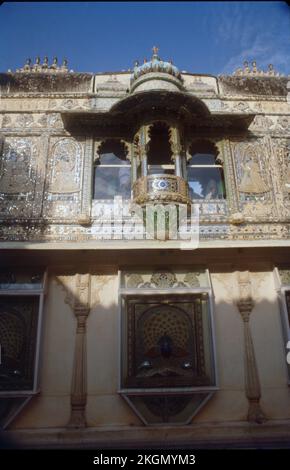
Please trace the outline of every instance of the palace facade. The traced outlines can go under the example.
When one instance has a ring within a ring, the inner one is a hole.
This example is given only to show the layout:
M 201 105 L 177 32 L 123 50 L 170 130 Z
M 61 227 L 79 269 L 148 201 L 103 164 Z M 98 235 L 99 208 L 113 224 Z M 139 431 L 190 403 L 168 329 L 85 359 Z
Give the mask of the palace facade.
M 287 445 L 290 428 L 290 238 L 290 105 L 287 99 L 289 77 L 280 76 L 270 64 L 266 71 L 247 63 L 231 75 L 218 77 L 181 71 L 170 61 L 161 60 L 155 47 L 151 59 L 128 71 L 104 73 L 77 73 L 68 69 L 67 62 L 29 61 L 18 70 L 0 74 L 0 151 L 0 422 L 6 436 L 24 447 L 153 447 L 270 446 Z M 187 226 L 194 227 L 194 238 L 188 238 Z

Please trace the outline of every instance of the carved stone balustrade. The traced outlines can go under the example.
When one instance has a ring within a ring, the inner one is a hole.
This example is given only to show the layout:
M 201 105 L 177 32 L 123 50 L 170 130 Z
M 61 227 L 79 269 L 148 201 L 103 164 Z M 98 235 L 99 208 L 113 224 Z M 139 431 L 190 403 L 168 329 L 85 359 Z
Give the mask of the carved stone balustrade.
M 150 202 L 172 202 L 177 203 L 190 204 L 188 185 L 186 181 L 181 177 L 173 175 L 148 175 L 150 176 L 145 176 L 138 179 L 133 186 L 133 198 L 135 203 L 142 204 Z

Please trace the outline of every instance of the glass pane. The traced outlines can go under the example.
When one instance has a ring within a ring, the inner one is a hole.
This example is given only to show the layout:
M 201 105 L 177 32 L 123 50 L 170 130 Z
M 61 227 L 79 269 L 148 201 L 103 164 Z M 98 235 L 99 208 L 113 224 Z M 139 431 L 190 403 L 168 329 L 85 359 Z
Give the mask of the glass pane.
M 175 173 L 173 165 L 171 168 L 163 168 L 162 166 L 158 165 L 149 165 L 148 168 L 148 175 L 158 175 L 167 174 L 174 175 Z
M 188 182 L 190 193 L 191 199 L 225 199 L 225 188 L 223 174 L 223 170 L 220 168 L 188 168 Z
M 128 164 L 124 158 L 125 157 L 121 158 L 121 157 L 116 155 L 116 154 L 112 152 L 110 153 L 104 153 L 100 155 L 100 163 L 106 165 L 117 165 Z
M 215 155 L 211 154 L 207 154 L 197 153 L 192 156 L 188 163 L 190 165 L 215 165 L 216 161 L 214 160 L 216 159 Z
M 114 196 L 119 195 L 123 196 L 125 198 L 130 198 L 131 191 L 130 174 L 130 167 L 126 166 L 122 167 L 112 167 L 108 168 L 108 167 L 97 166 L 95 169 L 94 186 L 94 199 L 114 199 Z

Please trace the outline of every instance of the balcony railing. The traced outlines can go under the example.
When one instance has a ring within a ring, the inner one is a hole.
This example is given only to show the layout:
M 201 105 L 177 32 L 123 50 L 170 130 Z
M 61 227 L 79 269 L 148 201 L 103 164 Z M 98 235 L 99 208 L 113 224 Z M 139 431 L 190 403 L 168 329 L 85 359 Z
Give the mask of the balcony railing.
M 133 185 L 133 199 L 136 204 L 145 204 L 149 202 L 158 202 L 162 203 L 165 202 L 169 203 L 171 202 L 189 204 L 190 201 L 187 182 L 181 177 L 173 175 L 150 175 L 139 178 Z

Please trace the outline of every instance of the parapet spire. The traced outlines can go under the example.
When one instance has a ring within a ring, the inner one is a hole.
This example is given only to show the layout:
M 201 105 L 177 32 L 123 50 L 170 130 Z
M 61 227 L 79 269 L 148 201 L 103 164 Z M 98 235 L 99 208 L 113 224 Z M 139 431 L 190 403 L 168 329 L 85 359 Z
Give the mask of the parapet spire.
M 38 55 L 35 59 L 35 63 L 33 65 L 31 58 L 27 58 L 25 65 L 19 69 L 15 69 L 17 73 L 63 73 L 74 72 L 71 70 L 69 71 L 67 66 L 68 62 L 66 59 L 63 59 L 62 63 L 59 67 L 58 62 L 58 58 L 54 57 L 51 64 L 49 66 L 49 60 L 47 56 L 45 56 L 42 63 L 40 58 Z M 12 72 L 9 69 L 8 72 Z
M 233 75 L 238 76 L 252 76 L 250 77 L 259 76 L 279 76 L 279 73 L 275 71 L 273 65 L 271 64 L 268 65 L 268 70 L 264 71 L 263 70 L 258 68 L 256 60 L 253 60 L 251 66 L 252 64 L 252 69 L 250 66 L 248 61 L 244 61 L 243 68 L 238 68 L 238 69 L 234 71 Z

